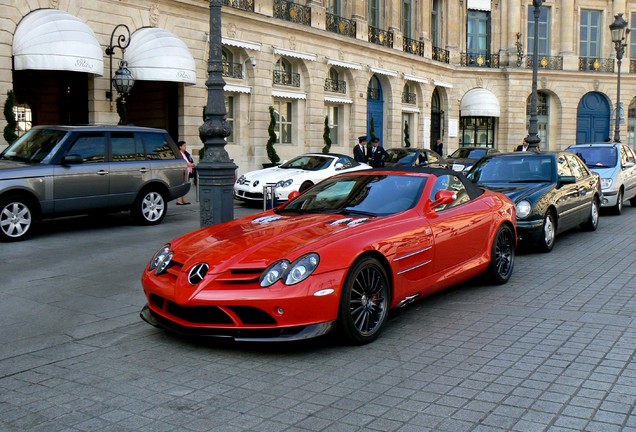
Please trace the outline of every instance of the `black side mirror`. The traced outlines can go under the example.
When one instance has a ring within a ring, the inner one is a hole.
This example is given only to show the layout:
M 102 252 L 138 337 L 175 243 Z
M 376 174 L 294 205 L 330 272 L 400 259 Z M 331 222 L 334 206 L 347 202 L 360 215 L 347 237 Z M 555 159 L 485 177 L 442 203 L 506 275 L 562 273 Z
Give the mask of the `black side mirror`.
M 70 154 L 63 157 L 61 163 L 64 165 L 66 165 L 81 164 L 83 161 L 82 157 L 76 154 Z

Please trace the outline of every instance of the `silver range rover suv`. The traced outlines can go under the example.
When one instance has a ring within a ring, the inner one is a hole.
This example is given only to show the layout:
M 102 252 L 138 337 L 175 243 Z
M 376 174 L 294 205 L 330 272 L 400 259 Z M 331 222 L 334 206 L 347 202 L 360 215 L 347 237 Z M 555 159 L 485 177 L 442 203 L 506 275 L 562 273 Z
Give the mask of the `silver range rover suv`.
M 36 126 L 0 153 L 0 241 L 15 241 L 24 239 L 31 233 L 34 223 L 40 219 L 79 214 L 128 210 L 139 223 L 147 225 L 159 224 L 167 213 L 167 202 L 189 193 L 190 185 L 185 174 L 187 165 L 174 142 L 165 130 L 130 126 Z

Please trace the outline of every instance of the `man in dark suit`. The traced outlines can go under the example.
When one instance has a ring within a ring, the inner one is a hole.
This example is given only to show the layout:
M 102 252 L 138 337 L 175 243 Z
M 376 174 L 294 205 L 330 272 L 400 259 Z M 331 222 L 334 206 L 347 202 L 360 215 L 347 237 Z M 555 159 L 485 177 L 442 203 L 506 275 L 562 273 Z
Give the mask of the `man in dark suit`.
M 390 156 L 383 147 L 379 146 L 379 139 L 376 137 L 371 140 L 372 145 L 369 156 L 369 164 L 373 167 L 384 167 L 384 162 L 390 158 Z
M 526 151 L 530 151 L 529 145 L 524 137 L 523 142 L 523 144 L 517 146 L 515 150 L 515 151 L 519 151 L 523 152 Z
M 367 136 L 360 136 L 358 139 L 359 143 L 355 146 L 353 152 L 354 156 L 354 160 L 358 162 L 365 163 L 367 162 L 366 151 L 367 153 Z

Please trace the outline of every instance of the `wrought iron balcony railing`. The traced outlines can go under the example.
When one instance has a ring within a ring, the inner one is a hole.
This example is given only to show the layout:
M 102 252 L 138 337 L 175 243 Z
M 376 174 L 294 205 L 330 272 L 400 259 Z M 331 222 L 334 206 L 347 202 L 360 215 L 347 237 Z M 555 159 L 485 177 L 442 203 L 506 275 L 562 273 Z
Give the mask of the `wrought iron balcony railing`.
M 402 103 L 412 104 L 416 104 L 416 95 L 415 93 L 403 92 L 402 95 Z
M 352 20 L 341 17 L 330 13 L 326 13 L 326 29 L 331 32 L 347 36 L 354 38 L 356 37 L 356 22 Z
M 300 87 L 300 73 L 287 73 L 282 71 L 278 71 L 274 70 L 273 73 L 273 83 L 276 84 L 283 85 L 287 86 Z
M 311 26 L 311 8 L 307 6 L 295 3 L 291 1 L 283 0 L 274 0 L 274 17 L 280 19 L 300 24 L 307 26 Z
M 423 57 L 424 55 L 424 43 L 410 38 L 404 37 L 403 40 L 403 51 Z
M 537 67 L 540 69 L 555 70 L 563 70 L 563 56 L 552 56 L 538 55 L 538 63 Z M 526 68 L 531 69 L 533 68 L 533 57 L 531 53 L 526 56 Z
M 461 53 L 461 66 L 477 67 L 490 68 L 499 68 L 499 54 L 478 53 L 472 53 Z
M 438 47 L 433 46 L 432 49 L 432 59 L 436 61 L 442 62 L 448 64 L 449 62 L 449 51 Z
M 243 70 L 242 65 L 237 63 L 233 63 L 223 62 L 223 70 L 222 77 L 234 78 L 243 79 Z
M 367 91 L 367 99 L 370 100 L 378 100 L 380 99 L 379 94 L 380 96 L 379 90 L 375 88 L 368 88 Z
M 223 0 L 223 5 L 229 6 L 233 8 L 249 11 L 254 12 L 254 0 Z
M 598 72 L 614 72 L 614 58 L 605 59 L 601 58 L 585 57 L 579 57 L 579 71 Z
M 326 78 L 324 86 L 324 90 L 326 91 L 345 94 L 346 92 L 346 81 L 341 80 L 337 80 L 327 79 Z
M 368 28 L 368 41 L 376 44 L 391 48 L 393 48 L 393 33 L 388 31 L 387 31 L 370 26 Z

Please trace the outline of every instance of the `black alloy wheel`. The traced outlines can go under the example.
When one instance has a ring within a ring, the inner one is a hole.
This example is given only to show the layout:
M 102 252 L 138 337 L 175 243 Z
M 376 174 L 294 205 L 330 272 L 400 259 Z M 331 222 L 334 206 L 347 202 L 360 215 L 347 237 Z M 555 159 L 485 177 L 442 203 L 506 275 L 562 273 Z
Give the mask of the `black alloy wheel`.
M 503 284 L 507 283 L 511 276 L 513 271 L 515 256 L 515 239 L 512 229 L 506 225 L 502 225 L 498 230 L 492 246 L 491 261 L 488 271 L 492 281 L 497 284 Z

